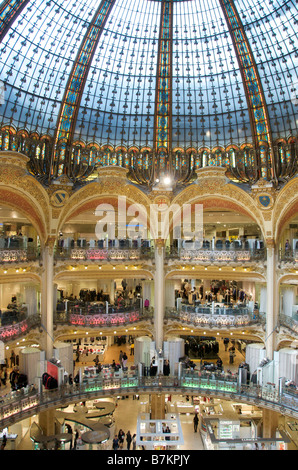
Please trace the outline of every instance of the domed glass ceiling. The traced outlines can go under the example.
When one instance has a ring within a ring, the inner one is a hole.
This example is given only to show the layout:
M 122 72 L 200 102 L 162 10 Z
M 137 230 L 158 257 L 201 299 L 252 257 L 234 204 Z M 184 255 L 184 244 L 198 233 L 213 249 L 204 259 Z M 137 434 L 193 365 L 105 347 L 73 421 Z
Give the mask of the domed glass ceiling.
M 181 176 L 181 169 L 185 166 L 184 176 L 207 164 L 231 167 L 235 180 L 254 181 L 262 176 L 269 179 L 288 174 L 296 161 L 297 111 L 297 7 L 295 1 L 211 0 L 86 0 L 26 1 L 6 0 L 0 6 L 0 26 L 1 50 L 0 61 L 1 79 L 5 86 L 4 99 L 0 109 L 0 125 L 3 130 L 1 146 L 14 145 L 33 158 L 44 159 L 44 164 L 34 168 L 37 173 L 89 175 L 91 171 L 75 173 L 69 169 L 76 163 L 91 169 L 104 164 L 126 164 L 135 169 L 135 179 L 140 183 L 156 177 L 156 161 L 159 171 L 170 172 L 174 169 Z M 42 137 L 49 147 L 32 150 L 32 138 L 38 143 Z M 20 137 L 7 144 L 6 132 Z M 113 159 L 121 151 L 121 161 Z M 105 151 L 111 152 L 107 160 Z

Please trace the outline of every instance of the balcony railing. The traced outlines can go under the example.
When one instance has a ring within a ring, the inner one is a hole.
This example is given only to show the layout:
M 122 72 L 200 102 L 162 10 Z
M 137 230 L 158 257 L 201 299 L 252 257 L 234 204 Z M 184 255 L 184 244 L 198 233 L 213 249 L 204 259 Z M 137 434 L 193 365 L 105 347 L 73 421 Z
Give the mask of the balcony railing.
M 245 402 L 253 403 L 260 407 L 266 407 L 298 418 L 298 391 L 284 386 L 279 390 L 270 384 L 265 384 L 264 386 L 246 385 L 239 383 L 237 377 L 226 374 L 216 375 L 212 373 L 206 373 L 186 371 L 180 376 L 176 375 L 167 377 L 160 375 L 153 377 L 128 373 L 121 378 L 117 377 L 104 378 L 100 376 L 86 380 L 82 383 L 69 386 L 62 386 L 54 390 L 43 390 L 39 393 L 32 385 L 2 397 L 0 405 L 0 428 L 5 427 L 12 423 L 30 416 L 45 409 L 54 408 L 83 400 L 84 401 L 94 399 L 95 397 L 117 395 L 132 393 L 152 393 L 159 392 L 186 394 L 193 393 L 201 395 L 206 394 L 219 397 L 223 399 L 235 399 Z
M 168 319 L 172 319 L 194 327 L 224 328 L 237 327 L 242 327 L 260 323 L 261 319 L 255 313 L 251 313 L 247 308 L 215 308 L 213 311 L 212 307 L 195 307 L 184 305 L 179 313 L 176 309 L 166 309 L 166 313 L 165 317 Z
M 279 255 L 279 259 L 281 262 L 292 263 L 298 264 L 298 250 L 280 250 Z
M 40 325 L 40 319 L 39 315 L 30 315 L 20 321 L 7 325 L 0 327 L 0 339 L 3 343 L 14 340 L 28 333 L 31 329 Z
M 99 306 L 90 304 L 84 304 L 87 306 L 75 306 L 70 308 L 66 311 L 56 311 L 54 318 L 54 323 L 61 323 L 84 327 L 110 327 L 121 326 L 148 320 L 153 318 L 153 308 L 140 308 L 135 306 L 125 307 L 104 306 L 104 305 Z
M 199 249 L 177 249 L 172 247 L 166 250 L 166 258 L 171 259 L 178 259 L 181 261 L 195 263 L 237 263 L 263 261 L 265 258 L 265 250 L 263 249 L 256 250 L 252 249 L 224 249 L 226 248 L 218 249 L 209 249 L 205 248 Z
M 133 261 L 138 260 L 149 259 L 154 256 L 154 250 L 150 248 L 131 248 L 127 249 L 117 248 L 81 248 L 77 247 L 77 248 L 66 249 L 62 248 L 57 248 L 55 252 L 55 259 L 58 260 L 89 261 L 95 261 L 99 262 L 108 261 L 112 262 L 123 261 Z
M 0 248 L 0 264 L 19 263 L 34 261 L 38 259 L 39 255 L 39 250 L 36 246 L 32 246 L 25 248 L 12 248 L 14 247 L 6 248 Z

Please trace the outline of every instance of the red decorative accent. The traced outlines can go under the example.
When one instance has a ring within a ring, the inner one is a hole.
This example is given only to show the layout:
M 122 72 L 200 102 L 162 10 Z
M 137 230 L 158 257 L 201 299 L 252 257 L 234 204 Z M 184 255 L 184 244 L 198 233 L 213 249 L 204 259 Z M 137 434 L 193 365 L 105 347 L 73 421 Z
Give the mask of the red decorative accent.
M 287 210 L 278 224 L 278 233 L 282 233 L 285 226 L 298 212 L 298 201 L 295 201 L 291 207 Z
M 26 215 L 30 221 L 32 221 L 38 228 L 44 239 L 45 236 L 45 230 L 41 222 L 41 215 L 39 215 L 31 203 L 22 196 L 14 192 L 8 190 L 0 189 L 0 202 L 8 205 L 16 210 L 20 211 Z

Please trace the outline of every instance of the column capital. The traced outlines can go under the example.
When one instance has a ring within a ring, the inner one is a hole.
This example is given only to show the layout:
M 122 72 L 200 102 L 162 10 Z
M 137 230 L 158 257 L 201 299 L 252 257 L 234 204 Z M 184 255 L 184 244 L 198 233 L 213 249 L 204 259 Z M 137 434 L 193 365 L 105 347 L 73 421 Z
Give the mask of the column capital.
M 159 238 L 157 239 L 156 239 L 155 243 L 157 247 L 163 248 L 165 245 L 165 239 Z
M 155 240 L 155 245 L 157 249 L 158 254 L 161 255 L 162 253 L 162 249 L 165 248 L 165 239 L 162 239 L 160 238 Z
M 54 246 L 56 241 L 56 237 L 54 236 L 48 236 L 48 237 L 45 243 L 45 248 L 47 248 L 48 249 L 50 254 L 52 255 L 54 250 Z
M 275 239 L 271 238 L 267 238 L 269 239 L 265 239 L 265 241 L 267 248 L 275 248 Z

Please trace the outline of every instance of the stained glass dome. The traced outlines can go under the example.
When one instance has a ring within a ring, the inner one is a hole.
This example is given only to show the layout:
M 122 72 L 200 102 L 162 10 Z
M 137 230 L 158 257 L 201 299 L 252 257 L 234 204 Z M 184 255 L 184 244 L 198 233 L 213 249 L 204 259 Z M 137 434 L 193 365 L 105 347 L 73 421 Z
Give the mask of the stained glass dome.
M 297 173 L 297 87 L 298 83 L 297 6 L 295 0 L 128 0 L 39 0 L 29 1 L 5 0 L 0 6 L 0 66 L 3 95 L 0 107 L 0 148 L 21 151 L 30 157 L 30 170 L 46 183 L 64 174 L 76 181 L 89 181 L 100 166 L 112 165 L 126 167 L 132 180 L 138 184 L 152 186 L 161 175 L 167 174 L 180 184 L 191 182 L 197 169 L 213 165 L 226 167 L 230 178 L 238 182 L 253 183 L 262 177 L 276 183 Z

